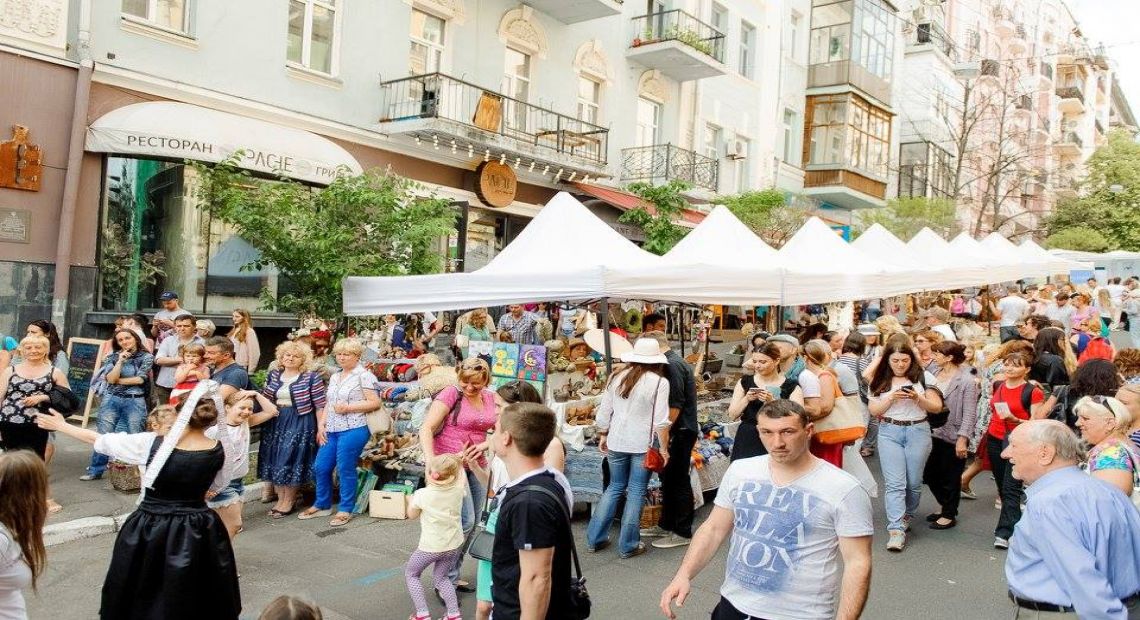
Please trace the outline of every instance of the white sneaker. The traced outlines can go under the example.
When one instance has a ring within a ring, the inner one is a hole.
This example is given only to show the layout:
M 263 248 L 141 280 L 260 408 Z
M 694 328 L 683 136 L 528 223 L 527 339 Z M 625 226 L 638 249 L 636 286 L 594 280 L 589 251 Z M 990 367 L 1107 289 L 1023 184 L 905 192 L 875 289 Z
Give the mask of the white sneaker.
M 691 543 L 691 539 L 680 536 L 674 533 L 670 533 L 669 535 L 653 542 L 651 545 L 656 548 L 665 549 L 680 547 L 689 545 Z
M 1009 543 L 1008 539 L 1000 537 L 995 537 L 993 545 L 995 549 L 999 549 L 1008 550 L 1009 547 Z
M 668 536 L 672 533 L 656 525 L 649 528 L 640 529 L 640 536 L 644 538 L 656 538 Z
M 977 495 L 970 489 L 962 489 L 960 493 L 962 499 L 977 500 Z
M 890 536 L 886 547 L 888 551 L 896 552 L 900 552 L 904 549 L 906 542 L 906 534 L 904 531 L 894 530 L 889 532 Z

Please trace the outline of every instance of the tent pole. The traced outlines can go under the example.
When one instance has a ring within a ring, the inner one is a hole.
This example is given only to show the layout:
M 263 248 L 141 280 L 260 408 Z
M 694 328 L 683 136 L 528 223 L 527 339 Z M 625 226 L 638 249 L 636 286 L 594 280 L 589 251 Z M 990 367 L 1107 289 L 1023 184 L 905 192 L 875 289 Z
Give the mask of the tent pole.
M 685 310 L 684 306 L 679 306 L 678 313 L 680 347 L 680 354 L 683 359 L 685 355 L 685 343 L 686 339 L 685 332 L 685 326 L 684 322 Z
M 601 327 L 603 331 L 604 341 L 604 351 L 607 374 L 607 378 L 611 376 L 612 372 L 612 360 L 610 335 L 609 314 L 609 297 L 603 297 L 601 301 L 602 305 L 602 316 Z

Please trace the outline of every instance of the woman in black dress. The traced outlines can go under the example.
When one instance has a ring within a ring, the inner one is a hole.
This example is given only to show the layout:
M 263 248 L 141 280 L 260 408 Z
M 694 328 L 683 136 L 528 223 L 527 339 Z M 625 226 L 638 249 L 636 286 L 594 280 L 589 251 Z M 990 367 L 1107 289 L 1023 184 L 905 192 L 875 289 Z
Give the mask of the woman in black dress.
M 787 382 L 794 389 L 785 394 L 785 377 L 780 371 L 781 350 L 774 342 L 757 346 L 752 352 L 749 367 L 754 370 L 754 375 L 744 375 L 735 387 L 733 397 L 728 409 L 728 414 L 732 420 L 741 419 L 735 436 L 730 460 L 734 461 L 739 459 L 765 455 L 767 451 L 760 440 L 757 427 L 757 414 L 765 404 L 774 400 L 791 398 L 795 400 L 794 395 L 799 388 L 794 382 Z
M 226 486 L 230 478 L 222 442 L 207 438 L 204 431 L 216 423 L 221 406 L 217 402 L 217 383 L 206 380 L 194 389 L 165 438 L 149 432 L 136 434 L 114 433 L 101 435 L 93 431 L 72 427 L 58 412 L 38 416 L 40 428 L 58 431 L 94 445 L 96 450 L 128 464 L 146 465 L 141 502 L 119 531 L 102 594 L 100 616 L 106 620 L 181 620 L 202 619 L 237 620 L 241 607 L 234 554 L 226 530 L 216 512 L 206 507 L 206 496 Z

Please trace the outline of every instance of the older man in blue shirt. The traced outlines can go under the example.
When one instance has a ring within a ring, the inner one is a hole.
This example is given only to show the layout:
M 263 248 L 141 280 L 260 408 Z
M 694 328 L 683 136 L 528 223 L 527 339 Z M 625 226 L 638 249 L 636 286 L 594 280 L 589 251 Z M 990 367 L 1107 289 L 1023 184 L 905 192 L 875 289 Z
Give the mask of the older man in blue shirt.
M 1140 620 L 1140 513 L 1120 490 L 1077 469 L 1082 456 L 1081 441 L 1061 422 L 1037 419 L 1018 426 L 1009 436 L 1009 445 L 1001 455 L 1010 461 L 1013 476 L 1026 484 L 1027 503 L 1023 516 L 1016 526 L 1005 565 L 1010 597 L 1018 608 L 1014 618 L 1079 618 L 1083 620 Z

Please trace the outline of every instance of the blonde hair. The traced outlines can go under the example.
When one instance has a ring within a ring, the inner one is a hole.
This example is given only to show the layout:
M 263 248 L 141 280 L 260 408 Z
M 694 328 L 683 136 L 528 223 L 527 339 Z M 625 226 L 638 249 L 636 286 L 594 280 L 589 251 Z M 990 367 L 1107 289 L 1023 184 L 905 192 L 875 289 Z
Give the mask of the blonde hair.
M 427 483 L 434 483 L 439 479 L 432 477 L 437 474 L 441 478 L 450 478 L 454 480 L 459 474 L 461 467 L 461 462 L 458 456 L 454 454 L 440 454 L 433 457 L 430 462 L 428 469 L 432 474 L 428 476 Z
M 485 385 L 490 384 L 490 369 L 486 361 L 480 358 L 468 358 L 461 363 L 457 376 L 460 382 L 481 382 Z
M 921 336 L 925 338 L 933 345 L 941 343 L 945 338 L 941 333 L 932 329 L 921 329 L 914 333 L 914 337 L 918 337 Z
M 1113 305 L 1112 303 L 1111 296 L 1106 288 L 1102 288 L 1098 289 L 1097 296 L 1098 303 L 1102 311 L 1110 312 Z
M 880 342 L 885 342 L 887 338 L 894 334 L 901 333 L 905 333 L 897 318 L 891 315 L 882 315 L 874 321 L 875 326 L 880 330 Z
M 201 344 L 192 342 L 187 344 L 179 346 L 178 351 L 179 358 L 187 355 L 196 355 L 203 358 L 205 354 L 205 347 Z
M 479 329 L 486 329 L 489 318 L 488 312 L 486 308 L 475 308 L 471 313 L 467 323 Z
M 428 353 L 420 356 L 415 360 L 414 365 L 417 375 L 421 374 L 430 367 L 437 367 L 442 365 L 442 360 L 435 354 Z
M 248 333 L 252 328 L 250 311 L 239 308 L 232 311 L 243 317 L 243 321 L 241 322 L 240 326 L 236 325 L 229 331 L 228 336 L 239 342 L 245 343 Z
M 291 352 L 301 357 L 302 360 L 301 367 L 302 372 L 308 370 L 312 364 L 313 360 L 313 350 L 308 346 L 299 342 L 286 340 L 276 347 L 275 352 L 275 358 L 279 367 L 283 369 L 282 362 L 282 357 L 287 353 Z
M 363 356 L 364 349 L 364 345 L 361 340 L 354 338 L 344 338 L 337 341 L 333 346 L 333 354 L 345 353 L 359 357 Z
M 19 343 L 18 351 L 21 357 L 26 357 L 26 348 L 28 345 L 37 344 L 42 345 L 45 349 L 45 360 L 51 345 L 50 341 L 47 337 L 39 335 L 26 335 Z
M 1078 400 L 1073 409 L 1078 415 L 1082 413 L 1095 415 L 1099 417 L 1111 417 L 1115 423 L 1113 434 L 1126 434 L 1131 426 L 1132 418 L 1130 411 L 1122 402 L 1112 397 L 1103 397 L 1103 404 L 1096 402 L 1092 397 L 1086 396 Z
M 195 322 L 195 331 L 202 330 L 207 331 L 207 337 L 212 337 L 216 331 L 216 325 L 211 320 L 205 319 L 200 319 Z
M 826 341 L 819 339 L 815 339 L 809 341 L 803 345 L 803 352 L 808 361 L 825 368 L 829 366 L 831 357 L 831 350 L 830 346 Z

